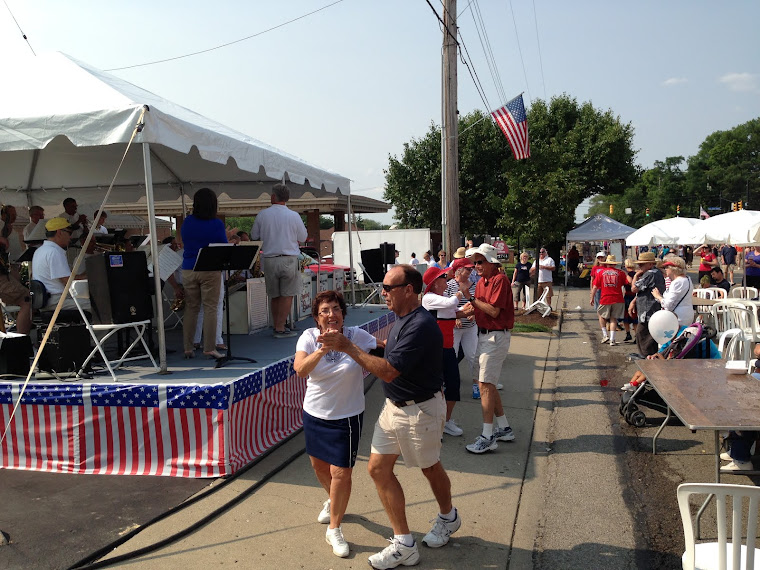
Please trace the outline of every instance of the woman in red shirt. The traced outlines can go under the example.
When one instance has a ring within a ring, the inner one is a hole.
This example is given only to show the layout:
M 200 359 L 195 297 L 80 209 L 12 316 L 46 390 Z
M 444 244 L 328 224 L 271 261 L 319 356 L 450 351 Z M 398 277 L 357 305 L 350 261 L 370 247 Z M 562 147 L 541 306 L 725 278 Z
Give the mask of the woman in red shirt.
M 706 244 L 704 244 L 695 250 L 695 253 L 699 252 L 701 258 L 701 262 L 699 268 L 699 274 L 698 279 L 700 280 L 704 275 L 710 276 L 710 272 L 713 267 L 718 266 L 719 268 L 719 262 L 716 255 L 713 253 L 711 248 Z

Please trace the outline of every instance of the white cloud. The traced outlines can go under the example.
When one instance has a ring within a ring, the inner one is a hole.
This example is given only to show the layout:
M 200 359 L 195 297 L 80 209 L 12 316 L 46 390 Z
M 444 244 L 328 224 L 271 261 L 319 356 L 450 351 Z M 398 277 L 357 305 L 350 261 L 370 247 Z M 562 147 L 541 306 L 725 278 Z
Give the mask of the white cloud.
M 688 82 L 687 78 L 681 77 L 674 77 L 666 79 L 664 82 L 663 80 L 662 86 L 667 87 L 671 87 Z
M 745 72 L 743 73 L 728 73 L 719 78 L 719 82 L 727 86 L 730 90 L 740 92 L 747 92 L 758 91 L 760 87 L 758 79 L 758 75 Z

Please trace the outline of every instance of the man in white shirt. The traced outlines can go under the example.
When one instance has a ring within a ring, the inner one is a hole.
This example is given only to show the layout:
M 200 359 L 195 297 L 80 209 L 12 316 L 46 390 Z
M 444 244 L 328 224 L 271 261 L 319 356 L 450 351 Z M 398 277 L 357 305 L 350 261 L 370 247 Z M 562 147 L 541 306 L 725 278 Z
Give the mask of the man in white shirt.
M 67 220 L 60 217 L 50 219 L 46 223 L 46 239 L 36 251 L 32 260 L 32 274 L 35 280 L 42 281 L 49 295 L 47 306 L 42 310 L 53 310 L 57 304 L 63 292 L 71 272 L 67 259 L 65 249 L 69 244 L 73 230 Z M 68 296 L 62 308 L 67 309 L 76 309 L 74 301 Z M 85 309 L 89 309 L 89 299 L 82 299 L 81 303 Z M 86 273 L 76 275 L 75 279 L 86 279 Z
M 278 184 L 273 187 L 271 197 L 271 206 L 257 215 L 251 233 L 253 241 L 262 240 L 261 262 L 262 270 L 264 274 L 267 294 L 270 298 L 275 338 L 293 337 L 297 334 L 284 326 L 292 305 L 292 300 L 300 291 L 299 267 L 298 256 L 300 252 L 299 242 L 305 242 L 308 234 L 299 214 L 287 208 L 286 204 L 290 195 L 286 184 Z
M 29 208 L 29 214 L 30 222 L 24 227 L 23 232 L 23 239 L 27 241 L 40 219 L 44 219 L 44 209 L 40 206 L 33 206 Z
M 12 244 L 11 240 L 15 237 L 13 227 L 16 217 L 16 208 L 10 205 L 2 206 L 0 214 L 0 299 L 8 306 L 14 305 L 19 306 L 20 310 L 16 319 L 16 332 L 27 335 L 31 327 L 31 308 L 29 290 L 19 281 L 18 272 L 15 267 L 12 268 L 11 261 L 17 256 L 10 254 Z
M 413 252 L 411 255 L 411 258 L 409 262 L 409 265 L 415 266 L 419 264 L 420 262 L 416 257 L 416 253 Z
M 83 214 L 78 214 L 78 204 L 74 198 L 68 197 L 63 202 L 64 211 L 56 216 L 67 220 L 72 230 L 70 242 L 67 244 L 66 251 L 67 258 L 70 266 L 72 267 L 81 247 L 82 238 L 87 236 L 88 224 L 87 216 Z
M 530 270 L 531 277 L 535 276 L 538 264 L 539 279 L 538 277 L 538 293 L 539 299 L 545 289 L 548 289 L 546 301 L 549 306 L 551 306 L 551 300 L 553 293 L 552 286 L 553 278 L 552 273 L 556 268 L 554 260 L 547 255 L 546 249 L 543 246 L 540 250 L 539 260 L 535 261 Z

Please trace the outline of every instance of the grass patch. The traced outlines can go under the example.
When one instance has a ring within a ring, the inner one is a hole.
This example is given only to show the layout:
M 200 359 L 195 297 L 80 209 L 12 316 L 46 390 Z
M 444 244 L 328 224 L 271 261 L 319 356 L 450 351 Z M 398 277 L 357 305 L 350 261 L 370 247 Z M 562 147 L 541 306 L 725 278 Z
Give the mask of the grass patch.
M 536 324 L 528 324 L 516 323 L 511 331 L 514 333 L 523 332 L 521 333 L 544 332 L 550 332 L 551 328 L 544 325 Z

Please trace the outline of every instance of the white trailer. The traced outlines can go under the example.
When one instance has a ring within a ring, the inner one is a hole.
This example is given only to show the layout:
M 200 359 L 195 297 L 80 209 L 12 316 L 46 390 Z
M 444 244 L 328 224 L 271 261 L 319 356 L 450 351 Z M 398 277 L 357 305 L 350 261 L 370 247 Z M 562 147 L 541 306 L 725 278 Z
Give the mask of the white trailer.
M 395 249 L 400 252 L 399 259 L 400 263 L 408 263 L 411 258 L 411 253 L 415 253 L 420 262 L 424 264 L 423 255 L 431 246 L 430 229 L 373 230 L 369 231 L 353 231 L 351 237 L 354 267 L 356 275 L 363 279 L 363 274 L 359 265 L 361 261 L 361 250 L 374 249 L 379 247 L 381 243 L 390 243 L 395 244 Z M 349 248 L 349 231 L 333 232 L 333 260 L 334 264 L 350 266 Z

